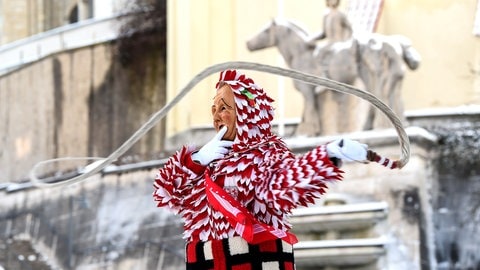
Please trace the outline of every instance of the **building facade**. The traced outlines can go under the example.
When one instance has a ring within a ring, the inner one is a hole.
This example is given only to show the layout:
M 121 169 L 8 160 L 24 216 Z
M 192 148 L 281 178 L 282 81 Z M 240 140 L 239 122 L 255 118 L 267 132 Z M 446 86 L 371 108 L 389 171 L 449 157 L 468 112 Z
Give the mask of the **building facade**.
M 41 258 L 38 269 L 132 269 L 177 269 L 183 265 L 182 255 L 181 221 L 164 210 L 156 209 L 151 197 L 151 182 L 156 167 L 162 166 L 167 152 L 189 142 L 201 144 L 212 135 L 210 108 L 217 76 L 213 75 L 198 84 L 167 116 L 164 122 L 153 129 L 120 161 L 81 184 L 69 189 L 35 189 L 29 181 L 29 170 L 39 162 L 53 158 L 71 156 L 106 156 L 117 148 L 150 116 L 175 97 L 195 75 L 213 64 L 231 61 L 246 61 L 284 67 L 286 63 L 275 48 L 250 52 L 245 42 L 276 18 L 293 20 L 309 33 L 319 32 L 326 9 L 324 1 L 302 0 L 231 1 L 208 0 L 126 1 L 115 0 L 71 1 L 14 1 L 0 0 L 0 168 L 0 190 L 3 202 L 0 208 L 0 266 L 30 267 Z M 348 173 L 344 182 L 331 188 L 329 194 L 309 213 L 299 211 L 292 217 L 302 241 L 297 247 L 299 269 L 417 269 L 476 269 L 480 265 L 478 240 L 479 194 L 478 160 L 480 100 L 477 1 L 343 0 L 340 9 L 350 14 L 363 14 L 360 21 L 379 34 L 407 36 L 421 57 L 420 67 L 413 71 L 406 70 L 400 94 L 412 147 L 411 161 L 402 171 L 387 171 L 376 164 L 347 164 L 345 169 Z M 275 100 L 277 129 L 296 153 L 329 141 L 332 137 L 294 138 L 289 132 L 300 120 L 304 101 L 289 79 L 251 70 L 250 74 Z M 374 149 L 389 157 L 398 157 L 397 137 L 393 129 L 353 132 L 347 135 L 367 143 Z M 56 182 L 78 172 L 85 163 L 46 168 L 41 176 Z M 149 13 L 151 7 L 158 3 L 165 9 L 163 13 Z M 132 32 L 123 25 L 142 26 Z M 365 9 L 359 4 L 374 3 Z

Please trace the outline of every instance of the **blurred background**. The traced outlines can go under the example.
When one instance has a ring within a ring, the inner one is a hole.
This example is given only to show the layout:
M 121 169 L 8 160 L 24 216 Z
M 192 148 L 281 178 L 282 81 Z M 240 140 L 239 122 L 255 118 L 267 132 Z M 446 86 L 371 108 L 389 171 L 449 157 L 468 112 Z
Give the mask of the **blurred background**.
M 331 12 L 326 1 L 314 0 L 134 0 L 0 0 L 0 269 L 183 269 L 182 221 L 166 209 L 156 208 L 151 195 L 153 177 L 168 157 L 184 143 L 202 145 L 212 134 L 210 111 L 217 74 L 202 81 L 159 122 L 116 162 L 82 183 L 59 188 L 36 188 L 29 179 L 29 173 L 38 162 L 63 157 L 106 157 L 124 142 L 152 115 L 173 99 L 194 76 L 211 65 L 229 61 L 245 61 L 295 69 L 331 78 L 333 73 L 310 68 L 329 40 L 310 42 L 307 51 L 310 55 L 300 65 L 291 64 L 298 46 L 287 33 L 277 37 L 270 27 L 283 25 L 307 40 L 325 28 L 324 16 Z M 480 127 L 480 60 L 480 15 L 477 0 L 341 0 L 338 8 L 352 25 L 354 42 L 348 45 L 352 63 L 337 66 L 368 67 L 374 83 L 363 81 L 359 73 L 352 85 L 373 93 L 394 109 L 403 122 L 410 138 L 412 154 L 410 161 L 402 170 L 390 171 L 376 164 L 345 164 L 346 178 L 309 210 L 301 209 L 291 217 L 295 232 L 302 241 L 296 246 L 297 269 L 480 269 Z M 313 89 L 317 103 L 310 101 L 291 79 L 257 71 L 245 71 L 275 99 L 276 116 L 274 128 L 297 154 L 339 136 L 346 136 L 368 143 L 373 150 L 392 158 L 399 158 L 398 138 L 388 119 L 366 102 L 357 98 L 321 89 Z M 70 160 L 42 165 L 36 173 L 47 182 L 59 182 L 80 174 L 89 161 Z M 325 108 L 319 114 L 305 113 L 308 105 Z M 265 42 L 262 49 L 247 48 L 247 41 Z M 322 129 L 301 129 L 318 119 Z M 336 57 L 338 47 L 332 46 L 327 55 Z M 404 59 L 413 59 L 414 68 Z M 393 81 L 394 87 L 384 87 Z

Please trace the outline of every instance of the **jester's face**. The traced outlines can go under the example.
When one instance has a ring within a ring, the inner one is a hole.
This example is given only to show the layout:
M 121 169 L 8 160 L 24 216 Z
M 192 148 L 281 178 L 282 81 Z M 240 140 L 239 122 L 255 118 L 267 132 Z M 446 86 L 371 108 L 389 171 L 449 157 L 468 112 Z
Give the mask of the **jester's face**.
M 222 139 L 232 141 L 235 139 L 236 133 L 236 107 L 233 92 L 228 84 L 223 84 L 217 91 L 212 107 L 212 111 L 213 123 L 214 127 L 217 132 L 225 125 L 228 129 Z
M 225 70 L 220 73 L 219 80 L 215 86 L 217 91 L 212 108 L 213 123 L 216 130 L 220 130 L 224 125 L 228 129 L 223 138 L 225 140 L 232 140 L 234 143 L 232 149 L 235 151 L 242 151 L 250 148 L 254 145 L 264 141 L 270 136 L 272 136 L 271 127 L 271 121 L 273 120 L 274 112 L 271 104 L 273 101 L 265 92 L 262 88 L 255 84 L 254 80 L 235 70 Z

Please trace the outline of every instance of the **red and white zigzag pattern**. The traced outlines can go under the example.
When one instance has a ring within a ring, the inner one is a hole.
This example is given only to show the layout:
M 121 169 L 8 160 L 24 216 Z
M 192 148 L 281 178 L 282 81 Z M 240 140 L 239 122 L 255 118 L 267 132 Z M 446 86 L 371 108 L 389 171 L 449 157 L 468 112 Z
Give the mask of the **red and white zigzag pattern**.
M 237 114 L 237 132 L 232 151 L 226 157 L 211 164 L 209 170 L 213 181 L 228 192 L 259 221 L 284 233 L 292 227 L 286 218 L 293 208 L 311 203 L 326 191 L 328 182 L 340 180 L 343 172 L 333 165 L 329 159 L 324 145 L 317 147 L 302 156 L 294 156 L 283 141 L 271 132 L 271 123 L 273 116 L 272 99 L 249 78 L 233 70 L 220 73 L 220 82 L 229 84 L 234 92 Z M 190 241 L 222 239 L 239 235 L 223 214 L 212 207 L 208 202 L 204 175 L 205 169 L 191 160 L 191 154 L 195 148 L 185 146 L 167 161 L 165 166 L 158 173 L 154 183 L 155 190 L 153 196 L 159 207 L 168 206 L 184 218 L 184 237 Z

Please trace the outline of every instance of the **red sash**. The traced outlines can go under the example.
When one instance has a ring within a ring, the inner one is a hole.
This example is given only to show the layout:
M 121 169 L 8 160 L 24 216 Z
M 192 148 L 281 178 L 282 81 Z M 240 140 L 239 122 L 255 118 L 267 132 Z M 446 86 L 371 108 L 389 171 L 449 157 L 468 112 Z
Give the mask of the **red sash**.
M 234 199 L 222 188 L 215 183 L 210 177 L 208 169 L 205 174 L 205 178 L 207 198 L 212 207 L 223 214 L 236 232 L 250 244 L 257 244 L 268 240 L 281 239 L 292 245 L 299 242 L 294 234 L 278 229 L 257 220 L 247 209 Z

